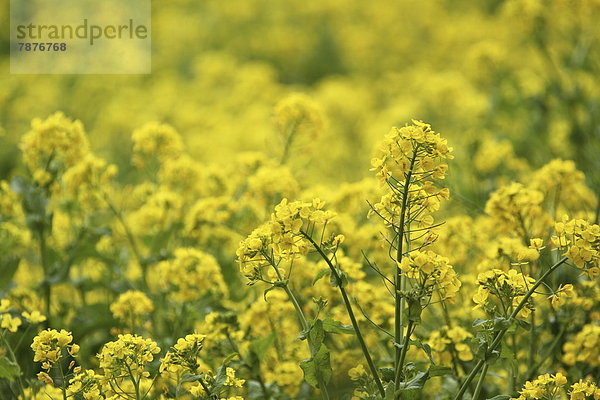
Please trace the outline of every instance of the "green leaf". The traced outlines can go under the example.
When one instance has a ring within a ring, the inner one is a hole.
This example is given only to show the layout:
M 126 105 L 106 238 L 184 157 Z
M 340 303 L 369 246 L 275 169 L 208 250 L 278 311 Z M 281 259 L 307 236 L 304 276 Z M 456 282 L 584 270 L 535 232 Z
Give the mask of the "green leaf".
M 5 357 L 0 357 L 0 379 L 4 378 L 11 381 L 20 376 L 21 372 L 19 365 Z
M 325 332 L 323 328 L 323 320 L 317 319 L 314 324 L 309 331 L 308 335 L 308 339 L 311 353 L 313 356 L 320 350 L 324 340 L 325 336 Z
M 512 397 L 511 396 L 505 395 L 498 395 L 491 398 L 486 399 L 488 400 L 508 400 Z
M 384 400 L 394 400 L 394 390 L 395 390 L 393 381 L 392 381 L 388 383 L 388 384 L 385 388 L 385 395 Z
M 517 324 L 522 328 L 526 330 L 530 330 L 531 328 L 531 323 L 530 323 L 527 321 L 520 319 L 516 319 Z
M 432 364 L 436 364 L 435 363 L 432 356 L 431 349 L 430 345 L 426 343 L 422 343 L 420 340 L 416 339 L 414 340 L 410 340 L 410 344 L 414 345 L 417 347 L 422 349 L 426 354 L 428 358 Z
M 275 285 L 273 286 L 272 286 L 266 289 L 263 293 L 263 297 L 266 303 L 267 300 L 267 297 L 266 297 L 269 291 L 273 290 L 279 287 Z
M 223 388 L 227 378 L 226 369 L 232 359 L 238 355 L 237 353 L 233 353 L 228 356 L 224 359 L 222 364 L 219 368 L 217 372 L 213 386 L 211 389 L 212 394 L 218 394 Z
M 330 269 L 328 268 L 324 269 L 322 269 L 315 277 L 312 281 L 311 285 L 314 286 L 317 281 L 318 281 L 329 273 L 330 273 Z
M 185 373 L 182 377 L 181 382 L 195 382 L 204 377 L 204 374 L 194 375 L 190 375 L 192 374 Z
M 452 368 L 444 366 L 434 365 L 429 368 L 429 376 L 432 377 L 439 376 L 450 375 L 454 374 Z
M 512 360 L 515 359 L 515 355 L 513 351 L 511 350 L 506 346 L 502 346 L 500 352 L 500 358 Z
M 400 395 L 401 400 L 417 400 L 422 398 L 421 393 L 425 384 L 429 378 L 429 372 L 419 372 L 414 378 L 407 382 L 400 382 L 400 389 L 395 393 Z
M 263 338 L 256 339 L 250 342 L 249 348 L 252 353 L 255 354 L 259 361 L 263 360 L 268 350 L 273 344 L 275 340 L 275 334 L 271 332 L 271 334 Z
M 500 351 L 496 350 L 492 350 L 491 352 L 486 353 L 485 357 L 485 361 L 489 364 L 493 364 L 500 356 Z
M 330 380 L 332 375 L 332 371 L 330 363 L 330 355 L 326 346 L 323 343 L 317 353 L 310 359 L 301 361 L 299 364 L 303 371 L 305 381 L 315 388 L 319 388 L 319 381 L 322 381 L 326 385 Z
M 420 299 L 415 299 L 413 300 L 409 299 L 408 316 L 409 321 L 415 322 L 417 323 L 421 321 L 421 313 L 423 309 L 423 308 L 420 302 Z
M 393 381 L 395 377 L 395 373 L 394 368 L 390 367 L 383 367 L 379 369 L 382 381 L 384 382 L 388 382 Z
M 330 284 L 332 287 L 336 287 L 340 286 L 343 287 L 347 286 L 348 281 L 347 278 L 346 274 L 343 272 L 338 268 L 336 268 L 337 275 L 339 276 L 341 281 L 341 285 L 338 285 L 338 280 L 333 272 L 330 276 Z
M 489 320 L 482 319 L 476 318 L 478 319 L 475 319 L 472 326 L 474 327 L 478 327 L 482 325 L 483 325 L 489 321 Z
M 493 330 L 494 331 L 499 331 L 504 330 L 509 328 L 512 322 L 508 319 L 503 317 L 498 317 L 494 319 Z
M 331 318 L 327 318 L 322 321 L 324 331 L 330 333 L 349 334 L 353 334 L 355 333 L 354 329 L 352 325 L 346 325 L 338 321 Z

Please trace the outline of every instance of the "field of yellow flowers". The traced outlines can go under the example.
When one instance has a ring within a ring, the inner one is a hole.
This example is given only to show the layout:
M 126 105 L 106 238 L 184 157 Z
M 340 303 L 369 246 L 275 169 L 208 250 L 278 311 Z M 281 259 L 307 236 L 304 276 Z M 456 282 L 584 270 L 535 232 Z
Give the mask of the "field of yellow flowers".
M 600 4 L 597 0 L 365 1 L 178 0 L 153 3 L 153 70 L 151 75 L 8 75 L 9 54 L 0 52 L 0 307 L 0 400 L 139 400 L 444 399 L 459 400 L 600 399 L 600 50 Z M 0 22 L 8 23 L 8 9 L 0 7 Z M 1 34 L 0 43 L 5 49 L 9 39 Z

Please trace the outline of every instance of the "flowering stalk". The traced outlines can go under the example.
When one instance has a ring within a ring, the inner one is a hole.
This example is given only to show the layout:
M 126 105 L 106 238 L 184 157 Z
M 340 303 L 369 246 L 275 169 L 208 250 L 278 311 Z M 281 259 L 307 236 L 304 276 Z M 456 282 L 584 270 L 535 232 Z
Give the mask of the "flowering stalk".
M 336 281 L 338 287 L 342 296 L 343 301 L 348 314 L 365 358 L 382 397 L 385 397 L 385 390 L 381 381 L 375 365 L 372 359 L 367 347 L 354 313 L 346 291 L 343 284 L 343 280 L 329 258 L 326 255 L 321 248 L 306 232 L 302 231 L 302 233 L 306 239 L 310 242 L 322 258 L 327 264 Z
M 473 400 L 477 400 L 479 397 L 487 372 L 489 365 L 486 363 L 484 363 L 483 369 L 481 373 L 472 398 Z
M 535 290 L 539 287 L 547 276 L 548 276 L 562 264 L 567 261 L 567 257 L 563 257 L 546 271 L 531 287 L 507 319 L 511 322 L 515 319 L 517 315 L 526 304 L 530 297 L 534 294 Z M 486 360 L 480 360 L 475 366 L 465 380 L 453 400 L 461 400 L 468 387 L 478 373 L 486 364 Z M 500 330 L 496 335 L 489 348 L 490 353 L 491 352 L 497 349 L 501 342 L 503 337 L 509 328 L 510 327 Z
M 397 344 L 402 342 L 404 326 L 403 319 L 405 300 L 401 292 L 405 290 L 406 284 L 406 278 L 399 266 L 402 260 L 403 254 L 403 245 L 405 233 L 405 220 L 407 212 L 407 208 L 410 184 L 417 155 L 418 147 L 413 150 L 413 156 L 411 157 L 410 164 L 405 180 L 404 187 L 402 193 L 402 204 L 397 234 L 398 240 L 396 260 L 397 262 L 394 282 L 395 296 L 395 322 L 394 339 Z M 409 346 L 408 339 L 401 350 L 397 345 L 395 348 L 395 377 L 395 390 L 398 391 L 400 382 L 398 378 L 401 374 L 403 361 L 402 352 L 406 353 L 404 348 Z M 410 321 L 407 330 L 407 337 L 410 337 Z
M 284 290 L 288 296 L 293 305 L 300 322 L 303 332 L 308 332 L 310 328 L 302 310 L 296 298 L 293 293 L 290 289 L 287 281 L 283 279 L 279 270 L 276 265 L 272 263 L 274 269 L 279 280 L 280 285 Z M 328 400 L 329 396 L 325 382 L 319 377 L 316 378 L 319 380 L 319 385 L 321 396 L 324 400 Z M 310 342 L 310 338 L 307 334 L 307 339 L 311 353 L 311 357 L 314 356 L 313 351 L 313 347 Z

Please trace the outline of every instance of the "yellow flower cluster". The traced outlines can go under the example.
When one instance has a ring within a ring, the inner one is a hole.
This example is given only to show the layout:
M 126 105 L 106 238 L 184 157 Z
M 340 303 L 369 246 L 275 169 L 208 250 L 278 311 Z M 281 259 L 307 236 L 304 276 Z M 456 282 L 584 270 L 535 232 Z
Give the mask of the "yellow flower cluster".
M 220 295 L 227 294 L 227 288 L 223 279 L 220 268 L 215 258 L 209 254 L 190 247 L 175 248 L 174 255 L 174 259 L 162 261 L 156 265 L 157 276 L 164 289 L 173 294 L 173 299 L 184 302 L 195 300 L 207 294 L 211 294 Z
M 588 206 L 593 207 L 594 194 L 585 184 L 585 176 L 582 171 L 577 170 L 575 162 L 571 160 L 554 159 L 533 173 L 531 180 L 531 187 L 559 199 L 568 207 L 578 206 L 582 202 Z
M 538 376 L 535 380 L 526 382 L 521 391 L 519 391 L 520 395 L 516 400 L 550 399 L 557 399 L 562 398 L 561 393 L 562 388 L 567 382 L 567 378 L 560 372 L 555 375 L 546 374 Z
M 183 144 L 180 136 L 174 128 L 168 125 L 154 122 L 146 124 L 133 132 L 132 139 L 134 144 L 133 151 L 134 151 L 133 160 L 134 164 L 139 168 L 143 168 L 146 164 L 145 158 L 155 157 L 161 162 L 171 158 L 177 158 L 183 153 Z
M 323 112 L 313 99 L 304 94 L 298 93 L 293 93 L 280 101 L 275 108 L 275 125 L 285 141 L 294 140 L 299 140 L 293 136 L 299 135 L 305 137 L 310 140 L 314 140 L 323 129 L 324 121 Z
M 256 229 L 244 240 L 240 244 L 236 252 L 242 273 L 251 280 L 255 280 L 261 277 L 261 268 L 266 266 L 275 264 L 273 257 L 280 259 L 292 260 L 298 256 L 307 253 L 309 249 L 309 242 L 302 236 L 303 229 L 309 229 L 317 225 L 325 225 L 336 216 L 334 212 L 323 210 L 324 204 L 320 199 L 314 199 L 311 203 L 296 201 L 290 203 L 287 199 L 283 199 L 275 208 L 270 221 Z
M 555 236 L 552 237 L 552 245 L 558 248 L 566 251 L 565 255 L 579 268 L 583 269 L 591 279 L 600 276 L 600 226 L 597 224 L 592 224 L 583 219 L 569 219 L 565 216 L 562 221 L 555 224 Z
M 509 230 L 513 229 L 521 232 L 521 234 L 527 236 L 530 229 L 528 222 L 531 218 L 539 217 L 544 213 L 541 204 L 544 198 L 543 193 L 537 190 L 529 188 L 520 183 L 514 182 L 513 183 L 503 186 L 491 194 L 489 199 L 486 204 L 485 209 L 486 213 L 492 217 L 497 221 L 505 228 Z
M 563 349 L 564 353 L 562 358 L 564 363 L 568 365 L 574 365 L 577 363 L 586 363 L 592 367 L 596 367 L 600 366 L 600 355 L 598 351 L 600 347 L 600 326 L 594 323 L 583 325 L 583 328 L 573 337 L 564 344 Z
M 474 358 L 469 346 L 466 342 L 474 336 L 470 332 L 459 326 L 452 327 L 444 326 L 440 330 L 432 331 L 427 341 L 433 352 L 434 358 L 437 364 L 450 367 L 455 353 L 460 361 L 470 361 Z
M 571 384 L 570 400 L 583 400 L 590 399 L 596 400 L 600 399 L 600 388 L 594 383 L 588 380 L 584 381 L 581 379 L 572 385 Z
M 115 318 L 125 323 L 130 324 L 130 326 L 136 326 L 141 321 L 143 316 L 150 313 L 154 310 L 153 304 L 146 294 L 140 291 L 130 290 L 119 295 L 119 296 L 110 306 L 110 310 Z
M 416 250 L 412 252 L 399 263 L 399 268 L 405 273 L 407 277 L 418 280 L 424 288 L 428 288 L 439 291 L 440 297 L 444 300 L 452 300 L 460 289 L 461 283 L 458 278 L 453 266 L 449 264 L 449 259 L 439 255 L 431 251 L 420 251 Z
M 154 360 L 154 355 L 159 353 L 160 349 L 154 341 L 150 339 L 145 339 L 137 335 L 126 334 L 119 335 L 117 340 L 106 343 L 98 354 L 99 366 L 104 371 L 104 376 L 108 379 L 118 379 L 123 377 L 133 375 L 134 380 L 149 376 L 149 372 L 145 371 L 146 365 Z
M 444 179 L 448 166 L 441 160 L 454 158 L 451 154 L 452 148 L 447 145 L 447 140 L 431 129 L 430 125 L 413 119 L 412 124 L 399 128 L 394 127 L 386 136 L 379 148 L 380 156 L 372 159 L 372 169 L 383 183 L 388 183 L 395 185 L 405 181 L 405 175 L 409 171 L 423 179 Z
M 58 112 L 43 120 L 35 118 L 31 124 L 31 130 L 22 137 L 20 148 L 23 153 L 23 160 L 37 182 L 43 186 L 51 183 L 53 176 L 73 166 L 82 160 L 89 151 L 89 144 L 81 122 L 68 119 L 63 113 Z
M 10 313 L 5 313 L 0 315 L 0 328 L 5 329 L 6 329 L 10 332 L 16 332 L 22 323 L 21 319 L 17 317 L 13 317 Z
M 101 196 L 102 191 L 108 186 L 109 182 L 117 173 L 117 167 L 112 164 L 108 165 L 105 161 L 97 157 L 90 153 L 88 153 L 72 167 L 68 169 L 62 177 L 63 189 L 67 197 L 80 205 L 89 209 L 97 208 L 104 200 Z
M 549 296 L 550 301 L 552 306 L 555 310 L 564 304 L 569 299 L 576 297 L 576 293 L 572 284 L 567 284 L 563 285 L 560 285 L 555 293 Z
M 348 375 L 352 381 L 357 381 L 368 374 L 367 373 L 363 365 L 362 364 L 358 364 L 357 366 L 352 368 L 348 370 Z
M 67 350 L 71 356 L 76 356 L 79 351 L 79 345 L 72 343 L 73 339 L 72 334 L 64 329 L 59 331 L 52 329 L 48 329 L 40 332 L 38 335 L 34 337 L 31 347 L 34 352 L 34 362 L 42 362 L 42 369 L 49 370 L 63 355 L 63 350 Z
M 160 371 L 167 371 L 175 373 L 188 372 L 193 375 L 197 373 L 198 368 L 200 364 L 199 354 L 203 347 L 203 343 L 207 335 L 195 334 L 189 334 L 183 338 L 179 338 L 174 346 L 169 350 L 161 361 Z
M 478 274 L 477 280 L 479 285 L 477 292 L 473 297 L 473 300 L 476 304 L 475 309 L 481 308 L 489 310 L 499 305 L 494 303 L 490 300 L 490 294 L 499 300 L 499 304 L 502 308 L 501 310 L 505 315 L 518 305 L 528 291 L 530 285 L 534 284 L 536 280 L 513 269 L 506 271 L 496 269 Z M 518 316 L 525 319 L 535 307 L 531 298 L 519 312 Z
M 164 188 L 160 188 L 155 191 L 154 190 L 144 199 L 144 203 L 136 210 L 132 212 L 128 215 L 128 225 L 132 227 L 133 233 L 145 236 L 157 235 L 161 232 L 167 231 L 170 227 L 181 219 L 181 211 L 183 204 L 181 197 L 176 193 Z
M 242 379 L 236 378 L 236 373 L 234 369 L 230 367 L 226 367 L 226 380 L 224 384 L 225 386 L 238 387 L 242 387 L 246 380 Z
M 106 384 L 103 380 L 103 376 L 96 374 L 95 371 L 89 369 L 77 373 L 74 377 L 69 380 L 69 385 L 66 391 L 67 396 L 71 396 L 74 398 L 82 398 L 85 400 L 100 400 L 105 399 L 103 392 L 103 386 Z

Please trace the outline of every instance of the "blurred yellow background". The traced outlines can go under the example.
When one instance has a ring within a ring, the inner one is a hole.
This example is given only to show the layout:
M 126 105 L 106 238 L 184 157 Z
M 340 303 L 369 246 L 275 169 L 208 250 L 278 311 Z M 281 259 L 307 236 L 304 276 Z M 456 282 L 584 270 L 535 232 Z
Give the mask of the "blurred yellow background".
M 11 176 L 20 163 L 17 142 L 34 117 L 44 118 L 58 110 L 84 123 L 95 151 L 117 165 L 125 178 L 130 165 L 131 132 L 147 122 L 158 121 L 172 125 L 183 137 L 190 154 L 199 161 L 223 164 L 242 151 L 265 151 L 276 159 L 282 156 L 282 133 L 278 126 L 277 104 L 298 101 L 317 114 L 318 124 L 307 140 L 295 142 L 293 166 L 322 183 L 366 177 L 373 147 L 392 125 L 402 125 L 412 118 L 427 121 L 446 136 L 456 149 L 456 164 L 476 174 L 471 183 L 467 175 L 457 182 L 467 193 L 500 170 L 510 178 L 557 157 L 573 158 L 590 179 L 597 181 L 599 136 L 599 37 L 600 3 L 596 0 L 509 0 L 461 1 L 363 0 L 282 1 L 254 0 L 153 1 L 152 37 L 153 45 L 152 75 L 9 75 L 8 28 L 2 30 L 0 62 L 0 177 Z M 8 27 L 9 9 L 7 4 L 0 8 L 1 25 Z M 298 92 L 308 95 L 294 98 L 287 97 Z

